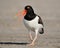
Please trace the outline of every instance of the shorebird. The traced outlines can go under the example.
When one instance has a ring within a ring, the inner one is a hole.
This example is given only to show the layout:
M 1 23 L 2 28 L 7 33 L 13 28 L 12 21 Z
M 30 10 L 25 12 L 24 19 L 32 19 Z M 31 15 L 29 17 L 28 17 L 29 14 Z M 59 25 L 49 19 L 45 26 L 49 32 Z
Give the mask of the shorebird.
M 35 13 L 32 7 L 33 6 L 28 5 L 26 6 L 25 7 L 23 11 L 22 12 L 23 17 L 24 15 L 23 21 L 25 26 L 28 30 L 30 38 L 32 41 L 29 45 L 34 45 L 38 35 L 38 33 L 43 34 L 44 32 L 44 26 L 42 20 L 40 16 L 36 14 Z M 32 37 L 31 31 L 35 32 L 35 35 L 34 40 Z

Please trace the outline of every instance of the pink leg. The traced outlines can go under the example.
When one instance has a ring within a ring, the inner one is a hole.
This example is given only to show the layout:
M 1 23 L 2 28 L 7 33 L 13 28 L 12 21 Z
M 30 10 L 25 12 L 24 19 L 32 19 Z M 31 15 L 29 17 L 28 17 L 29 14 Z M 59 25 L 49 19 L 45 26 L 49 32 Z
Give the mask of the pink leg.
M 31 45 L 33 46 L 34 45 L 37 38 L 38 30 L 34 31 L 36 32 L 35 36 L 31 44 L 28 45 Z

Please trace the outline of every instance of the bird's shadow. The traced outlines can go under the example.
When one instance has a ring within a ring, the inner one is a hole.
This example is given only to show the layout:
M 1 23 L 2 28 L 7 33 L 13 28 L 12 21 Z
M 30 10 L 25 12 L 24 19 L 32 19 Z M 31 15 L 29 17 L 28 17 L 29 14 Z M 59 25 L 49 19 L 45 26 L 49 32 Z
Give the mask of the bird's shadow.
M 25 42 L 27 43 L 20 42 L 22 43 L 14 42 L 0 42 L 0 44 L 10 44 L 21 45 L 26 45 L 30 43 Z

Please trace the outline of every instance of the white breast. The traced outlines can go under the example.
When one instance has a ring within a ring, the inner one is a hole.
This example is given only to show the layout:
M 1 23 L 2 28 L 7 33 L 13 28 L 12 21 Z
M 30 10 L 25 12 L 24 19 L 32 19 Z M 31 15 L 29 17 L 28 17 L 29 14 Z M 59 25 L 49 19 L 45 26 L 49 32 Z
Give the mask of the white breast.
M 32 29 L 36 29 L 43 28 L 43 25 L 42 24 L 38 24 L 38 21 L 39 17 L 37 15 L 33 20 L 29 21 L 24 19 L 23 21 L 25 25 L 29 30 Z

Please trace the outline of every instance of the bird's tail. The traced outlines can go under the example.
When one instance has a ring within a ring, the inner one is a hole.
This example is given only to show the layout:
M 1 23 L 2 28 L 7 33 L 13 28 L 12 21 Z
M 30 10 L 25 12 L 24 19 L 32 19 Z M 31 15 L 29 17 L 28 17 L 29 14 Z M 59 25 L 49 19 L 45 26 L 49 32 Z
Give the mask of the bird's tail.
M 41 32 L 38 33 L 43 34 L 44 33 L 44 29 L 43 27 Z

